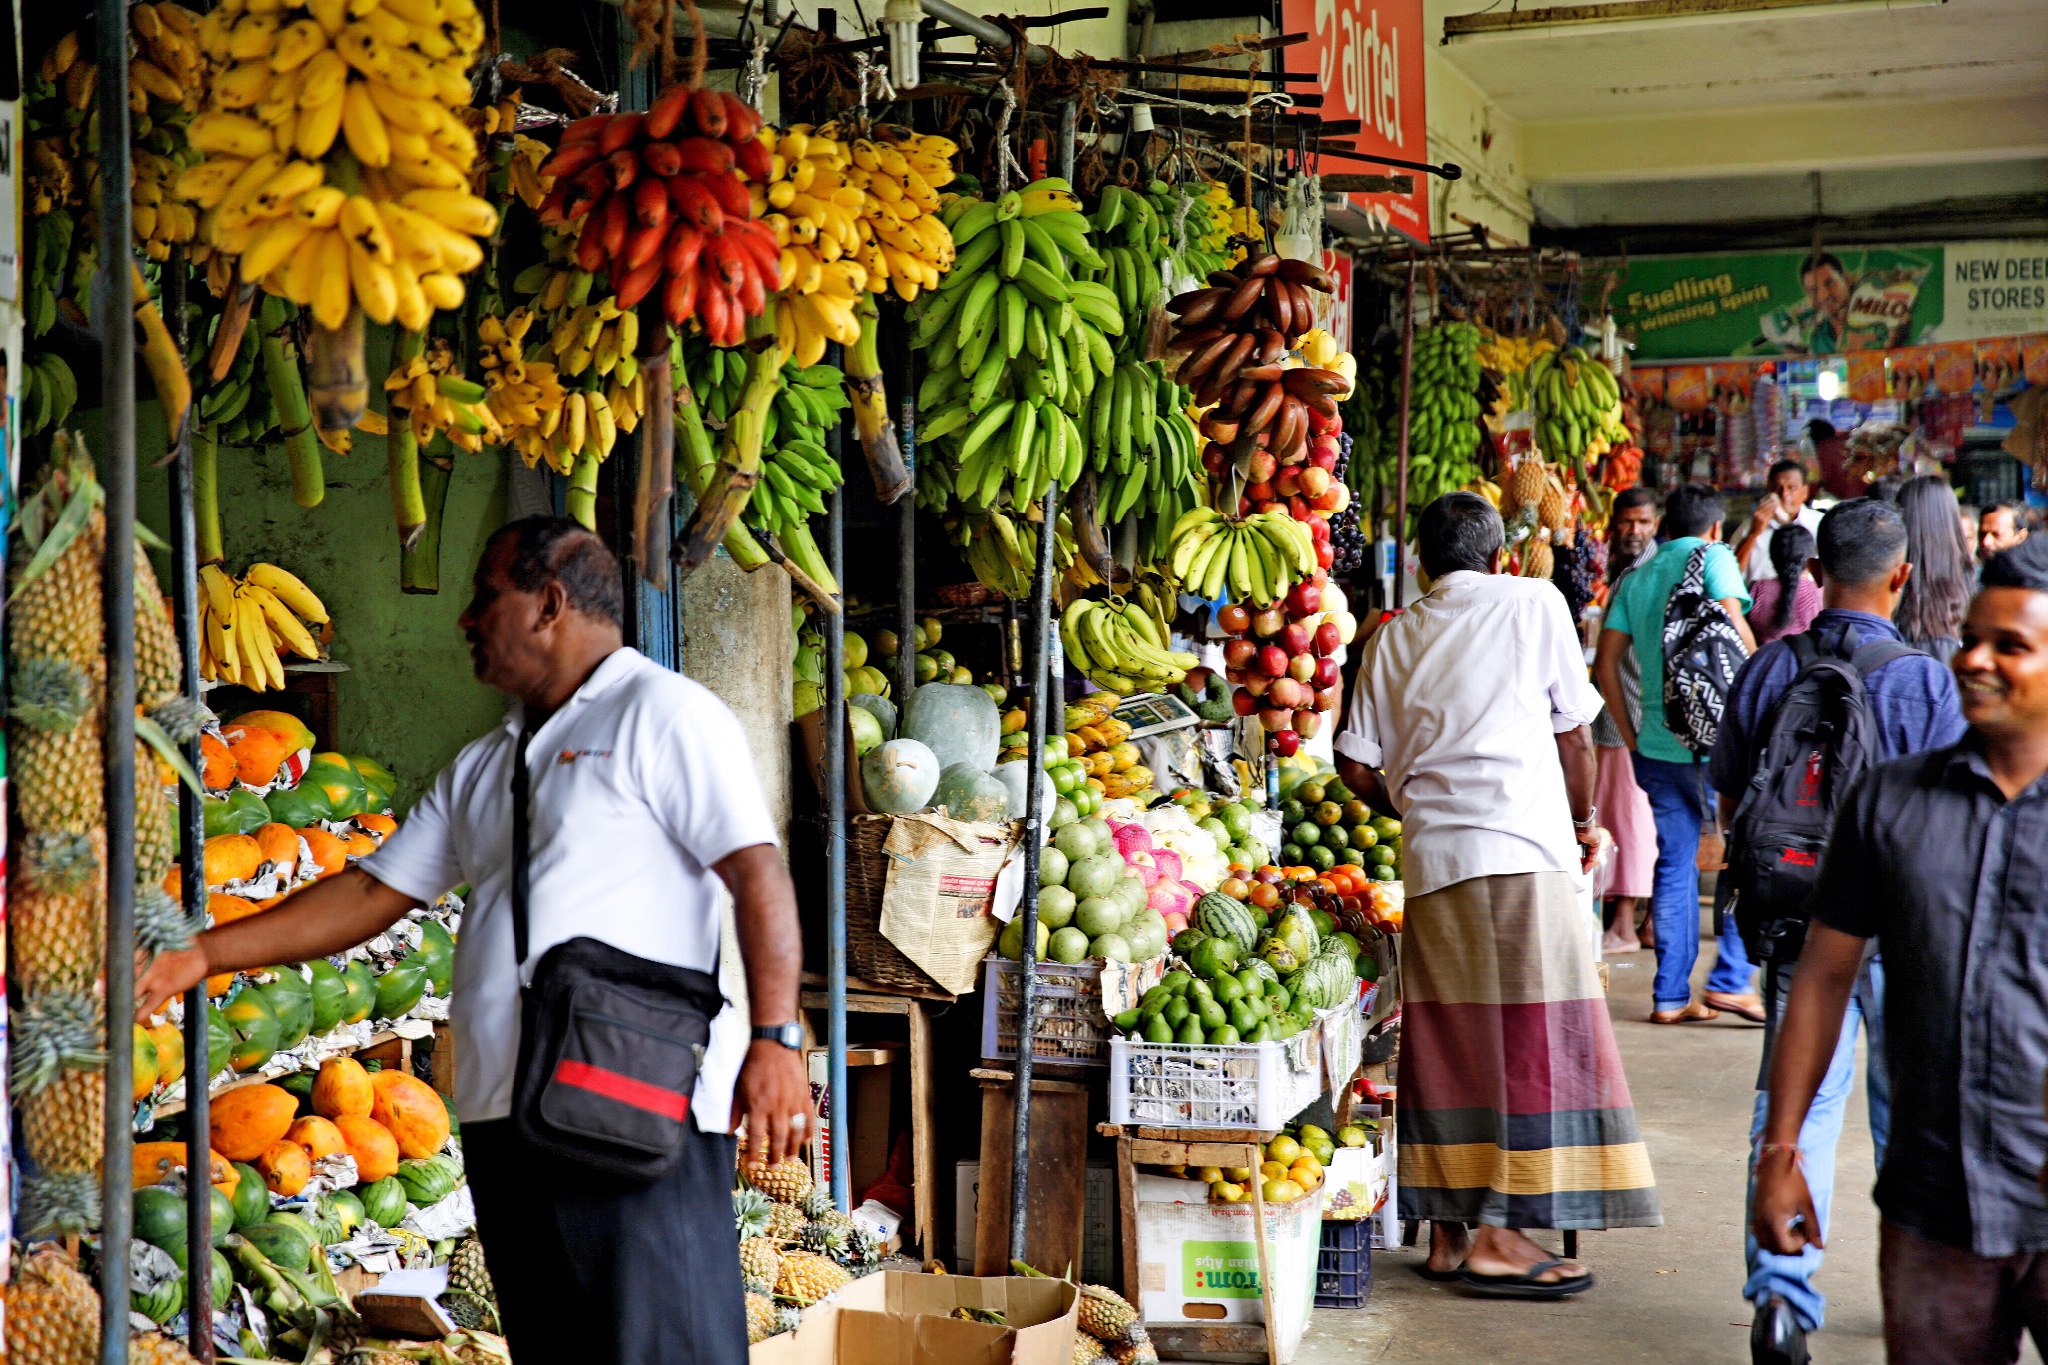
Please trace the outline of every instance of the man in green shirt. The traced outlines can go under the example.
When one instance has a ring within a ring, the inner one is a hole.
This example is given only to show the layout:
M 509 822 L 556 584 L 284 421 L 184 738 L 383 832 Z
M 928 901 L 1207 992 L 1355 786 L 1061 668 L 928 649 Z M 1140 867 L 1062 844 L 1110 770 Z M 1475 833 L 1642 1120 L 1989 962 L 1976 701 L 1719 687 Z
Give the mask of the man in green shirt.
M 1629 574 L 1617 588 L 1603 624 L 1595 666 L 1596 678 L 1632 758 L 1637 782 L 1650 800 L 1658 832 L 1658 852 L 1652 909 L 1658 961 L 1652 1022 L 1675 1023 L 1716 1018 L 1723 1008 L 1762 1023 L 1761 1001 L 1749 988 L 1753 970 L 1732 922 L 1718 936 L 1719 953 L 1701 1003 L 1693 1002 L 1690 981 L 1698 953 L 1699 882 L 1696 862 L 1702 826 L 1713 805 L 1703 759 L 1681 744 L 1666 725 L 1663 704 L 1663 636 L 1666 608 L 1696 549 L 1709 547 L 1703 564 L 1706 592 L 1726 611 L 1751 654 L 1756 644 L 1743 615 L 1752 603 L 1740 567 L 1723 540 L 1724 504 L 1713 488 L 1688 484 L 1673 490 L 1666 500 L 1662 529 L 1667 540 L 1650 562 Z M 1633 723 L 1621 683 L 1623 652 L 1632 649 L 1641 671 L 1640 725 Z

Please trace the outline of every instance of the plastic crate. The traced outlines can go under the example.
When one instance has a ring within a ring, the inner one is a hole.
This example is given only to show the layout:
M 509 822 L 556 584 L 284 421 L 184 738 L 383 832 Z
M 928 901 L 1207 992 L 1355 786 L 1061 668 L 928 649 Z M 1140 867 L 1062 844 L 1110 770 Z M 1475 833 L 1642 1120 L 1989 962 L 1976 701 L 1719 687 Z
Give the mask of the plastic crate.
M 1370 1296 L 1372 1280 L 1372 1255 L 1368 1221 L 1326 1221 L 1322 1223 L 1316 1282 L 1315 1304 L 1317 1308 L 1355 1309 L 1363 1307 Z
M 1108 1042 L 1113 1031 L 1103 1002 L 1105 971 L 1115 972 L 1109 986 L 1113 995 L 1129 1002 L 1118 1004 L 1114 1012 L 1121 1012 L 1164 976 L 1164 956 L 1141 963 L 1111 967 L 1099 961 L 1067 965 L 1038 960 L 1033 998 L 1033 1060 L 1066 1065 L 1104 1066 L 1109 1062 Z M 1020 965 L 1014 961 L 990 955 L 984 962 L 982 1057 L 992 1060 L 1012 1059 L 1016 1056 L 1018 1003 L 1021 992 Z
M 1250 1044 L 1157 1044 L 1118 1037 L 1110 1039 L 1110 1123 L 1168 1128 L 1277 1130 L 1324 1091 L 1319 1029 L 1308 1029 L 1288 1040 Z

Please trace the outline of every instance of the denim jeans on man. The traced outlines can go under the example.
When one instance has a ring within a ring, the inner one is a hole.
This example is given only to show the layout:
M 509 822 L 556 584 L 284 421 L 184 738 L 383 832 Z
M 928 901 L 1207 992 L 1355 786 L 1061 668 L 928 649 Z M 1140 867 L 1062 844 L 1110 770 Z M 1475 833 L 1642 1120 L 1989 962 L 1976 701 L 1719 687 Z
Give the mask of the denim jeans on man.
M 1828 1230 L 1838 1144 L 1853 1084 L 1858 1024 L 1865 1030 L 1867 1063 L 1866 1098 L 1876 1166 L 1882 1166 L 1888 1133 L 1890 1094 L 1884 1055 L 1884 974 L 1882 960 L 1872 957 L 1859 976 L 1848 1005 L 1838 1045 L 1800 1130 L 1801 1161 L 1824 1239 Z M 1762 1305 L 1774 1296 L 1783 1298 L 1809 1333 L 1824 1327 L 1826 1297 L 1812 1282 L 1822 1263 L 1823 1251 L 1810 1244 L 1792 1257 L 1762 1250 L 1749 1226 L 1747 1210 L 1754 1193 L 1754 1167 L 1752 1163 L 1745 1209 L 1745 1255 L 1749 1273 L 1743 1292 L 1746 1300 Z M 1790 968 L 1766 969 L 1767 1041 L 1774 1038 L 1792 976 Z M 1768 1110 L 1765 1075 L 1760 1073 L 1751 1133 L 1752 1152 L 1760 1140 Z M 1770 1049 L 1766 1045 L 1763 1072 L 1768 1072 Z
M 1653 998 L 1656 1011 L 1683 1009 L 1692 1000 L 1691 978 L 1699 950 L 1699 881 L 1697 855 L 1702 829 L 1715 800 L 1704 764 L 1671 762 L 1637 752 L 1632 755 L 1637 782 L 1650 801 L 1659 840 L 1652 910 L 1656 941 L 1657 968 Z M 1731 919 L 1717 934 L 1717 959 L 1706 984 L 1707 991 L 1735 995 L 1747 993 L 1754 970 Z

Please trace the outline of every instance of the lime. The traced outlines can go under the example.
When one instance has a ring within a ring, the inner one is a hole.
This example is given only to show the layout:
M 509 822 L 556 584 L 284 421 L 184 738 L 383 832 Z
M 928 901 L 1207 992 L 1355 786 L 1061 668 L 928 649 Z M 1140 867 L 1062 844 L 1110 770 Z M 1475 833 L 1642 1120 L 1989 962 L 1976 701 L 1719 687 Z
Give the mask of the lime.
M 1308 865 L 1320 871 L 1329 871 L 1336 864 L 1336 854 L 1332 849 L 1319 845 L 1306 850 Z
M 1355 793 L 1340 779 L 1333 777 L 1324 783 L 1324 794 L 1326 800 L 1339 803 L 1349 803 L 1355 799 Z
M 1279 808 L 1283 824 L 1291 826 L 1300 822 L 1306 817 L 1306 807 L 1299 801 L 1290 798 L 1282 801 Z
M 1282 846 L 1280 853 L 1281 866 L 1295 866 L 1302 863 L 1302 850 L 1299 846 L 1292 843 L 1287 843 Z
M 1331 824 L 1323 828 L 1320 838 L 1321 845 L 1334 850 L 1348 850 L 1350 837 L 1342 825 Z
M 1385 839 L 1397 837 L 1401 834 L 1401 821 L 1382 816 L 1374 818 L 1369 822 L 1380 838 Z
M 1304 848 L 1319 844 L 1321 836 L 1321 827 L 1309 821 L 1303 821 L 1292 828 L 1289 835 L 1294 843 Z
M 1393 868 L 1385 865 L 1380 865 L 1372 868 L 1370 874 L 1373 880 L 1377 881 L 1390 882 L 1397 879 Z
M 1365 867 L 1367 860 L 1366 850 L 1354 847 L 1347 847 L 1340 853 L 1340 861 L 1346 865 L 1356 867 Z
M 1388 867 L 1393 866 L 1396 860 L 1395 850 L 1384 845 L 1377 845 L 1367 851 L 1368 860 L 1373 866 Z

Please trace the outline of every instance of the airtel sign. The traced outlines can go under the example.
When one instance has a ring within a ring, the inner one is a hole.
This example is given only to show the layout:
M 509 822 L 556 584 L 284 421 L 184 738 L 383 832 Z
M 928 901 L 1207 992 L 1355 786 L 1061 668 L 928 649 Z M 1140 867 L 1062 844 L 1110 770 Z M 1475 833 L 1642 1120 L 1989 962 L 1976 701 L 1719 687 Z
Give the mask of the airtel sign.
M 1288 70 L 1314 75 L 1325 100 L 1319 114 L 1327 121 L 1357 120 L 1363 125 L 1358 135 L 1342 137 L 1367 157 L 1377 151 L 1409 161 L 1427 161 L 1423 0 L 1283 0 L 1283 27 L 1287 33 L 1307 32 L 1308 41 L 1283 49 Z M 1350 201 L 1377 219 L 1423 242 L 1430 238 L 1426 178 L 1418 171 L 1414 191 L 1410 195 L 1351 194 Z M 1371 164 L 1327 159 L 1321 165 L 1323 174 L 1377 173 Z

